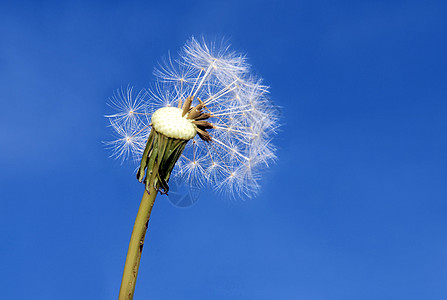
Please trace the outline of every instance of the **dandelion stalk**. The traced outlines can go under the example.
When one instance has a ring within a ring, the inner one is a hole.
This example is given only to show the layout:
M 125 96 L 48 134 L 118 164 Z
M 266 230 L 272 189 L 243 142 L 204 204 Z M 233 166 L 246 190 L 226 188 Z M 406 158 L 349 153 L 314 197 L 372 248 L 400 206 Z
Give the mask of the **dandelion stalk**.
M 112 128 L 119 139 L 108 143 L 112 150 L 114 156 L 124 159 L 132 156 L 141 162 L 136 178 L 146 186 L 132 234 L 123 275 L 119 300 L 128 300 L 133 298 L 138 269 L 151 210 L 157 194 L 166 194 L 170 191 L 168 184 L 171 174 L 191 187 L 200 187 L 209 186 L 234 198 L 253 197 L 259 189 L 260 170 L 276 158 L 274 146 L 270 143 L 278 125 L 277 110 L 267 97 L 268 88 L 261 84 L 261 80 L 252 75 L 244 56 L 230 51 L 227 45 L 220 48 L 192 38 L 184 47 L 179 60 L 169 61 L 154 72 L 158 80 L 150 91 L 143 90 L 134 97 L 131 88 L 119 91 L 112 98 L 109 104 L 119 112 L 108 116 Z
M 157 194 L 155 189 L 151 188 L 149 192 L 145 191 L 143 196 L 135 222 L 132 233 L 125 264 L 119 296 L 119 300 L 129 300 L 133 298 L 139 266 L 144 243 L 145 236 L 154 202 Z

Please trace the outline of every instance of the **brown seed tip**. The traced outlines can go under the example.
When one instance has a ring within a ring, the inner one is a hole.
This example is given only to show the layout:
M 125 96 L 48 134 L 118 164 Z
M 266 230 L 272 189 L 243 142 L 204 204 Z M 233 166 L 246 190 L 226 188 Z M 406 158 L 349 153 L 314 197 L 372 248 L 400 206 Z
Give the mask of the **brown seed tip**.
M 196 128 L 197 132 L 197 133 L 201 139 L 207 142 L 213 141 L 212 140 L 212 138 L 209 133 L 205 130 L 199 129 L 201 128 Z
M 193 101 L 194 96 L 189 96 L 191 97 L 187 97 L 183 105 L 183 108 L 182 117 L 186 115 L 190 109 L 192 101 Z

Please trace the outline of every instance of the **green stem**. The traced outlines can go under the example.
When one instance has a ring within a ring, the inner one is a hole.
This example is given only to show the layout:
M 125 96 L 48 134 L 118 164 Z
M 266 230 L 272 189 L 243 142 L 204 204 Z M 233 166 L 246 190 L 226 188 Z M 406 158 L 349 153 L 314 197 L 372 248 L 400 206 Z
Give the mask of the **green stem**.
M 127 255 L 119 295 L 119 300 L 129 300 L 133 299 L 138 270 L 145 237 L 151 212 L 157 193 L 152 184 L 150 184 L 150 189 L 149 193 L 145 189 L 135 222 L 130 241 Z

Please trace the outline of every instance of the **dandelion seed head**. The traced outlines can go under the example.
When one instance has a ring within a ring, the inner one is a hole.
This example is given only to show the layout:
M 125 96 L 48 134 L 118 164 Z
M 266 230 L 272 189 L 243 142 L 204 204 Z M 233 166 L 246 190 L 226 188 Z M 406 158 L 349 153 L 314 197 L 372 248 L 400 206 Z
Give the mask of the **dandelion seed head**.
M 189 140 L 171 175 L 195 187 L 209 186 L 216 190 L 237 198 L 252 197 L 259 191 L 260 173 L 276 159 L 272 138 L 279 126 L 277 110 L 268 97 L 268 87 L 262 84 L 262 80 L 252 75 L 245 56 L 230 50 L 229 45 L 208 43 L 201 39 L 191 38 L 183 48 L 178 59 L 172 59 L 170 55 L 154 71 L 157 80 L 148 91 L 142 91 L 136 95 L 131 88 L 117 91 L 110 101 L 112 107 L 118 111 L 108 117 L 112 128 L 117 136 L 117 140 L 107 143 L 111 147 L 113 156 L 125 159 L 130 157 L 141 158 L 150 131 L 154 130 L 171 138 Z
M 194 124 L 189 120 L 183 117 L 182 116 L 182 110 L 175 107 L 171 107 L 167 106 L 159 109 L 154 112 L 151 119 L 152 123 L 152 127 L 158 132 L 163 134 L 168 137 L 179 139 L 188 140 L 192 139 L 197 133 Z

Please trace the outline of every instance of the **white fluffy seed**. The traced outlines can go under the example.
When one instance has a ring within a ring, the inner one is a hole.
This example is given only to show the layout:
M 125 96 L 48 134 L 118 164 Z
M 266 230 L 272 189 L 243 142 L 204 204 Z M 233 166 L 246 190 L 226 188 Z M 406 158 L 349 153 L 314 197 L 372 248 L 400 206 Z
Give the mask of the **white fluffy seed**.
M 196 134 L 195 125 L 189 120 L 183 117 L 182 116 L 182 109 L 174 107 L 163 107 L 154 112 L 151 118 L 152 126 L 156 131 L 168 137 L 173 138 L 179 139 L 188 140 L 192 139 Z

